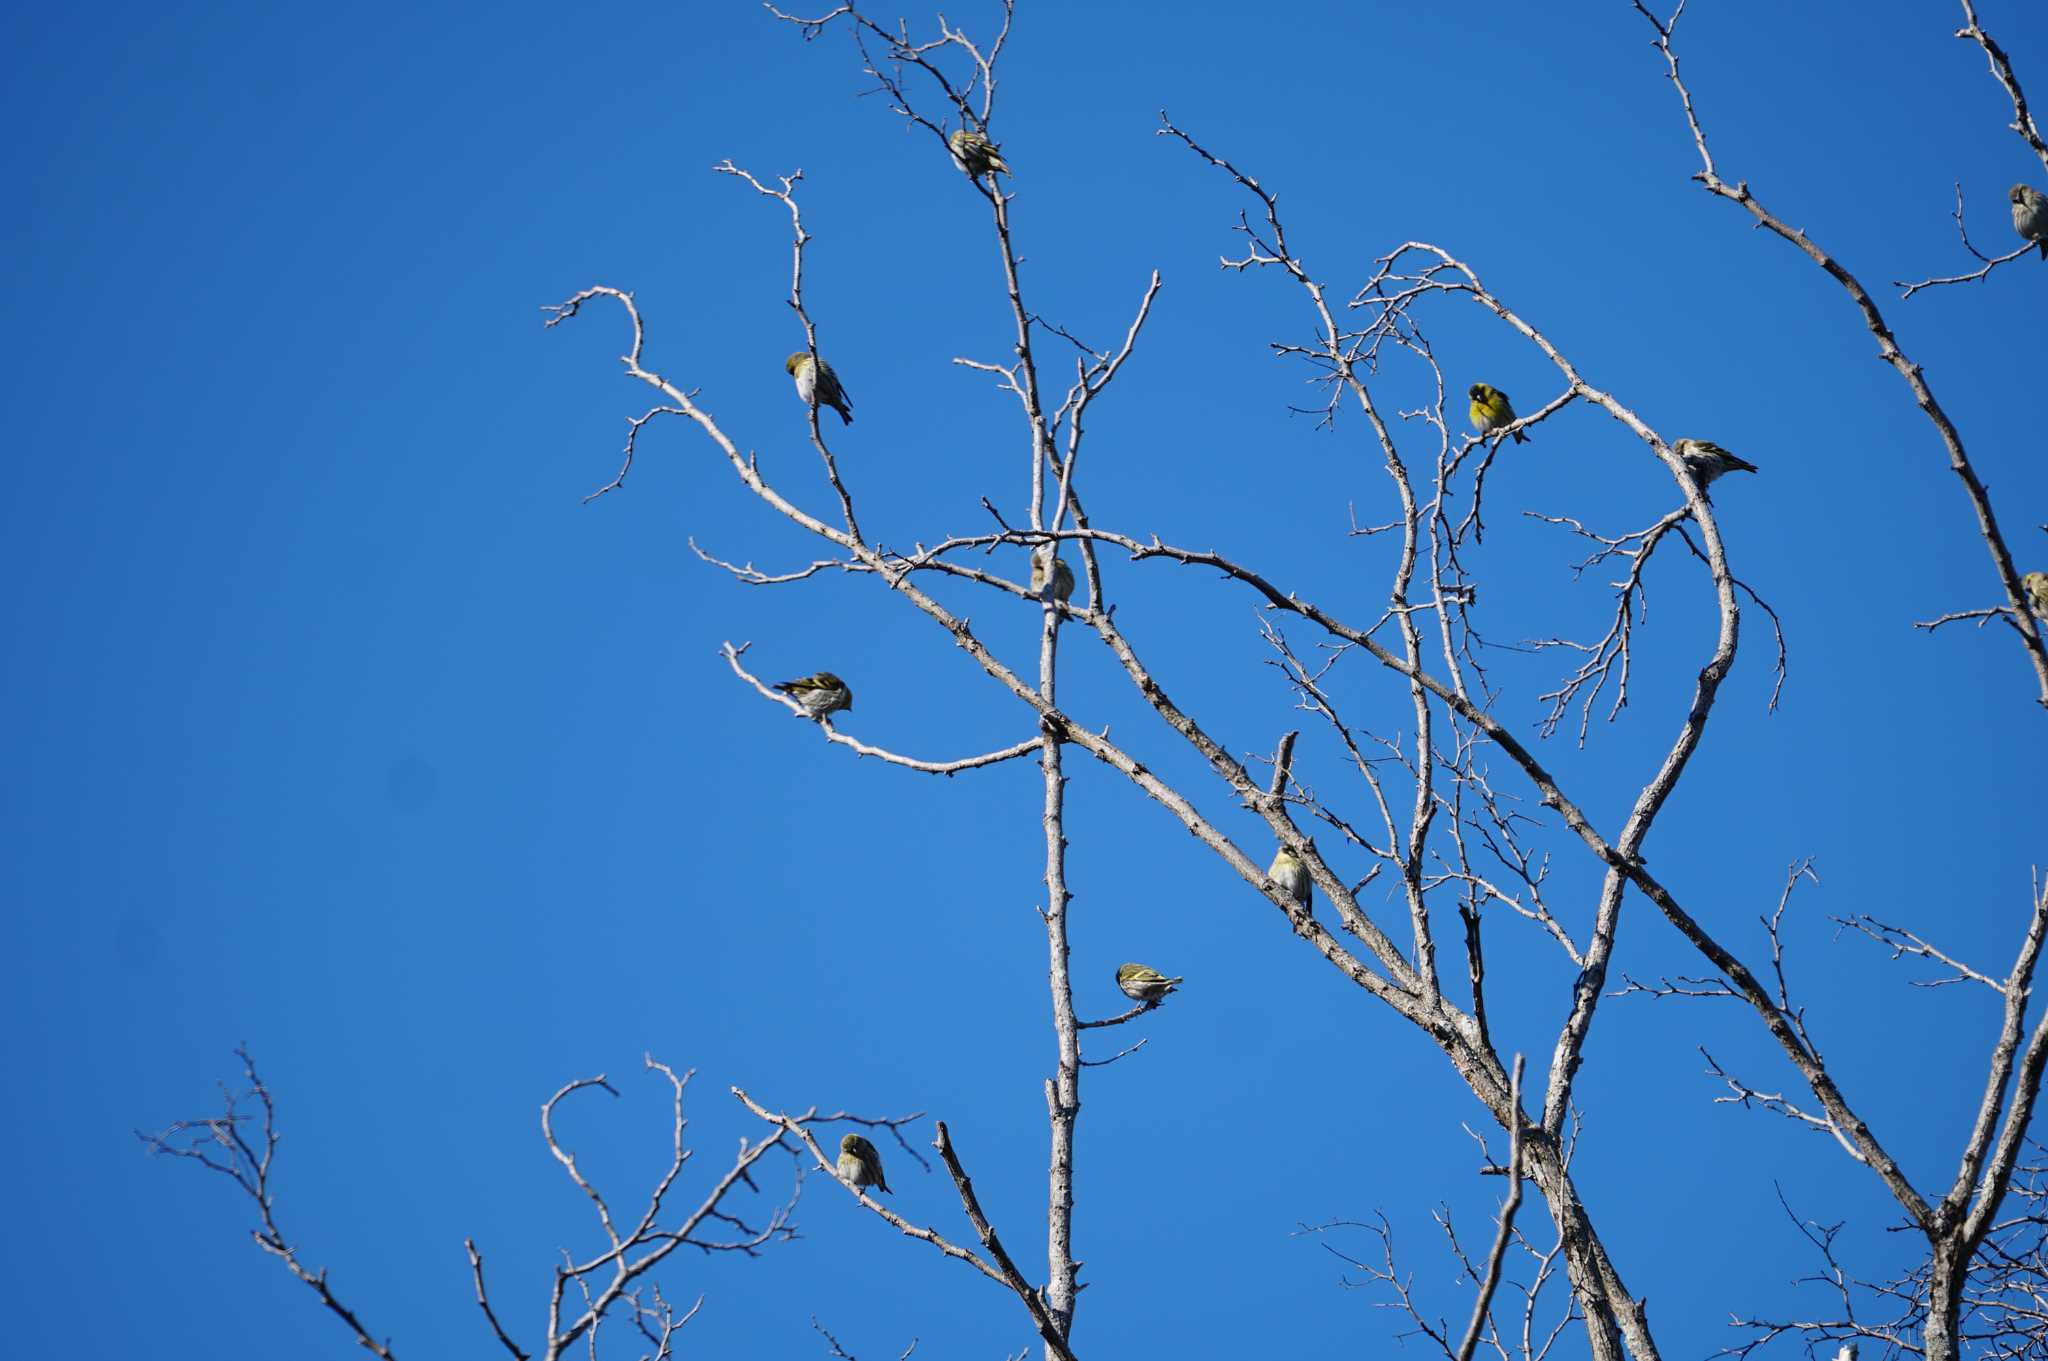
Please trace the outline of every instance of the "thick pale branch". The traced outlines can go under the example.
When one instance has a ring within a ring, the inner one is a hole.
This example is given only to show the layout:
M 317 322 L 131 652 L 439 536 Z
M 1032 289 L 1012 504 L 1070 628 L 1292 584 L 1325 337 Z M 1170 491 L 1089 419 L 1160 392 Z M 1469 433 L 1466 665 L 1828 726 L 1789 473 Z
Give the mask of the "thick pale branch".
M 2006 987 L 2006 1010 L 1990 1066 L 1984 1099 L 1954 1188 L 1943 1203 L 1951 1218 L 1972 1192 L 1977 1197 L 1961 1227 L 1964 1244 L 1974 1251 L 1998 1215 L 2036 1110 L 2044 1066 L 2048 1064 L 2048 1011 L 2038 1018 L 2019 1061 L 2017 1079 L 2009 1078 L 2013 1063 L 2012 1055 L 2031 992 L 2031 982 L 2048 930 L 2048 884 L 2036 883 L 2030 925 Z M 1977 1173 L 2001 1093 L 2009 1080 L 2014 1084 L 1992 1157 L 1979 1182 Z

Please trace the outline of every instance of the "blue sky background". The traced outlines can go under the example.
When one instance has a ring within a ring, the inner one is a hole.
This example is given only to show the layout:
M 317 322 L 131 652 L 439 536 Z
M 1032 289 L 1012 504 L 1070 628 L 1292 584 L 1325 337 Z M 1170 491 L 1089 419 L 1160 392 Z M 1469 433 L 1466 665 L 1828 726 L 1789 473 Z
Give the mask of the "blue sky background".
M 951 357 L 1003 358 L 1009 324 L 982 202 L 864 86 L 843 36 L 807 45 L 751 6 L 16 7 L 0 18 L 5 350 L 4 649 L 4 1058 L 19 1154 L 3 1200 L 17 1259 L 1 1286 L 22 1355 L 351 1357 L 353 1341 L 244 1236 L 249 1217 L 221 1182 L 144 1157 L 131 1131 L 205 1113 L 246 1040 L 282 1099 L 281 1219 L 399 1356 L 490 1355 L 460 1243 L 482 1243 L 509 1323 L 532 1346 L 556 1249 L 589 1250 L 596 1226 L 538 1139 L 538 1103 L 569 1078 L 609 1071 L 623 1092 L 565 1112 L 565 1138 L 623 1201 L 664 1158 L 666 1099 L 642 1052 L 701 1069 L 691 1106 L 701 1179 L 752 1129 L 728 1096 L 946 1118 L 1009 1245 L 1042 1272 L 1046 1026 L 1036 771 L 1022 763 L 945 782 L 854 760 L 736 683 L 715 651 L 731 638 L 772 678 L 831 666 L 859 692 L 850 732 L 933 758 L 1014 742 L 1031 727 L 934 628 L 863 579 L 754 592 L 696 561 L 685 540 L 767 568 L 814 555 L 679 426 L 651 434 L 628 488 L 589 506 L 646 394 L 618 375 L 624 320 L 603 309 L 544 333 L 540 308 L 594 282 L 635 290 L 649 320 L 649 363 L 684 384 L 807 505 L 826 507 L 780 358 L 795 347 L 780 209 L 708 168 L 804 169 L 811 309 L 858 414 L 836 444 L 874 536 L 895 545 L 984 528 L 978 497 L 1020 506 L 1026 467 L 1009 401 Z M 1229 553 L 1356 618 L 1377 613 L 1387 546 L 1344 536 L 1391 497 L 1356 418 L 1324 433 L 1284 409 L 1313 396 L 1266 346 L 1309 333 L 1298 290 L 1216 269 L 1244 199 L 1153 130 L 1159 108 L 1280 191 L 1297 247 L 1341 299 L 1400 240 L 1438 241 L 1657 428 L 1718 439 L 1764 468 L 1720 497 L 1734 564 L 1783 614 L 1793 654 L 1783 706 L 1768 715 L 1768 641 L 1757 613 L 1703 751 L 1648 847 L 1663 880 L 1750 952 L 1790 860 L 1812 855 L 1824 883 L 1797 899 L 1793 965 L 1836 1071 L 1916 1179 L 1945 1188 L 1993 1034 L 1991 996 L 1924 990 L 1822 914 L 1888 914 L 1996 972 L 2016 947 L 2038 841 L 2043 721 L 2020 653 L 1998 630 L 1921 635 L 1911 621 L 1998 597 L 1940 446 L 1830 280 L 1687 182 L 1694 158 L 1643 23 L 1624 5 L 1354 5 L 1106 7 L 1054 0 L 1022 6 L 998 105 L 1032 305 L 1089 339 L 1119 335 L 1153 267 L 1166 283 L 1138 357 L 1092 415 L 1085 490 L 1096 522 Z M 1084 1015 L 1110 1010 L 1114 964 L 1134 956 L 1189 977 L 1136 1058 L 1085 1075 L 1077 1187 L 1083 1356 L 1385 1352 L 1397 1323 L 1296 1225 L 1386 1211 L 1423 1298 L 1459 1318 L 1468 1305 L 1426 1215 L 1441 1200 L 1480 1236 L 1500 1184 L 1473 1176 L 1475 1104 L 1430 1045 L 1310 956 L 1267 906 L 1128 786 L 1077 754 L 1069 761 L 1075 964 Z M 1719 160 L 1872 286 L 1966 266 L 1947 213 L 1960 179 L 1980 242 L 2005 245 L 2004 187 L 2041 171 L 2005 127 L 2010 107 L 1939 5 L 1710 2 L 1680 32 Z M 1710 1354 L 1731 1312 L 1772 1313 L 1809 1263 L 1774 1200 L 1855 1225 L 1854 1261 L 1890 1265 L 1889 1204 L 1828 1139 L 1714 1103 L 1697 1044 L 1769 1088 L 1792 1078 L 1731 1007 L 1611 1002 L 1582 1072 L 1582 1187 L 1670 1357 Z M 676 1257 L 670 1293 L 708 1296 L 684 1354 L 824 1356 L 813 1313 L 859 1356 L 998 1356 L 1029 1341 L 1014 1302 L 817 1183 L 800 1210 L 804 1237 L 757 1262 Z M 1607 418 L 1575 408 L 1496 469 L 1479 620 L 1505 641 L 1598 627 L 1607 595 L 1564 570 L 1576 547 L 1513 508 L 1632 528 L 1671 504 L 1669 480 Z M 2047 562 L 2048 476 L 2032 411 L 2048 268 L 2023 260 L 1980 284 L 1885 305 L 1966 436 L 2025 566 Z M 1259 642 L 1253 601 L 1195 572 L 1105 559 L 1121 621 L 1174 694 L 1237 752 L 1265 751 L 1297 717 Z M 1658 569 L 1632 709 L 1580 751 L 1559 738 L 1544 753 L 1611 830 L 1658 756 L 1711 636 L 1709 591 L 1674 559 Z M 1070 633 L 1070 710 L 1114 731 L 1252 847 L 1269 843 L 1142 710 L 1101 652 Z M 1536 933 L 1500 919 L 1491 930 L 1496 1036 L 1545 1065 L 1571 980 Z M 1429 322 L 1452 383 L 1488 378 L 1532 409 L 1555 381 L 1539 356 L 1468 306 Z M 2048 13 L 1991 0 L 1983 17 L 2048 99 Z M 903 1213 L 966 1237 L 949 1186 L 884 1148 Z M 1639 976 L 1692 966 L 1673 935 L 1632 901 L 1617 966 Z M 1555 659 L 1503 658 L 1504 718 L 1526 732 Z M 1023 661 L 1038 613 L 994 598 L 973 605 L 978 633 Z M 1401 692 L 1356 663 L 1337 684 L 1386 731 L 1406 726 Z M 1573 850 L 1557 871 L 1567 921 L 1583 930 L 1593 877 Z M 1348 788 L 1327 748 L 1304 741 L 1305 773 L 1329 794 Z

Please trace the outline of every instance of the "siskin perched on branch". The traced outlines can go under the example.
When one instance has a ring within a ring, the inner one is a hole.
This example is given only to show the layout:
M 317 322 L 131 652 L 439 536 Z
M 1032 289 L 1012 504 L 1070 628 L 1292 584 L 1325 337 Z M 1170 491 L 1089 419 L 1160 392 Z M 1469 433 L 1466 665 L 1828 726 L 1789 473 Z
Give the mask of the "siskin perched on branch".
M 960 169 L 972 179 L 991 172 L 1013 173 L 1001 156 L 999 147 L 982 134 L 970 129 L 962 128 L 950 134 L 947 141 L 953 160 Z
M 853 704 L 851 691 L 844 681 L 831 672 L 823 671 L 797 679 L 776 683 L 772 688 L 791 697 L 814 719 L 821 719 L 835 712 L 852 710 Z
M 883 1193 L 893 1194 L 886 1183 L 879 1154 L 872 1142 L 857 1133 L 849 1133 L 842 1137 L 837 1164 L 837 1174 L 855 1188 L 872 1186 Z
M 1052 558 L 1052 597 L 1062 603 L 1069 601 L 1075 589 L 1075 576 L 1070 566 L 1055 554 Z M 1046 587 L 1045 555 L 1034 552 L 1030 583 L 1030 591 L 1043 599 Z
M 2015 184 L 2009 191 L 2013 228 L 2022 239 L 2038 243 L 2041 257 L 2048 260 L 2048 197 L 2026 184 Z
M 2040 572 L 2028 572 L 2022 576 L 2021 582 L 2027 596 L 2031 612 L 2044 620 L 2048 620 L 2048 573 Z
M 1307 868 L 1291 848 L 1283 845 L 1278 849 L 1268 871 L 1268 878 L 1305 908 L 1310 902 L 1312 893 L 1311 877 Z
M 1483 436 L 1513 423 L 1517 418 L 1507 394 L 1484 383 L 1471 385 L 1468 391 L 1470 402 L 1468 417 L 1473 427 Z M 1523 432 L 1517 429 L 1512 436 L 1516 442 L 1529 442 Z
M 1682 438 L 1673 442 L 1672 449 L 1684 462 L 1687 468 L 1704 493 L 1707 486 L 1725 473 L 1732 471 L 1757 473 L 1756 466 L 1709 441 Z
M 1144 964 L 1129 962 L 1118 967 L 1116 978 L 1117 986 L 1126 996 L 1135 1001 L 1156 1004 L 1185 980 L 1180 977 L 1167 978 Z
M 835 371 L 821 358 L 814 362 L 807 352 L 798 352 L 790 355 L 786 361 L 786 371 L 792 375 L 800 399 L 808 405 L 815 403 L 836 410 L 845 424 L 851 424 L 850 402 Z

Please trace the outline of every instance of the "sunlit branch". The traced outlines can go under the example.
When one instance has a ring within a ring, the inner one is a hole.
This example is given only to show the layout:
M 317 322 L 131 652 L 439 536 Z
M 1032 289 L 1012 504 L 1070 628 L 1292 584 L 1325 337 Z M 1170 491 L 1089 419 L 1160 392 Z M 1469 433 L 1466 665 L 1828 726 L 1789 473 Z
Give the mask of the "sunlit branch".
M 965 770 L 980 768 L 1031 754 L 1039 749 L 1041 738 L 1034 737 L 996 751 L 948 762 L 931 762 L 901 755 L 864 742 L 837 731 L 829 718 L 814 718 L 794 699 L 773 689 L 743 667 L 740 660 L 751 644 L 735 647 L 728 642 L 721 646 L 721 652 L 737 676 L 755 689 L 761 696 L 790 710 L 794 715 L 816 723 L 829 742 L 846 747 L 861 756 L 875 758 L 890 764 L 931 774 L 952 775 Z

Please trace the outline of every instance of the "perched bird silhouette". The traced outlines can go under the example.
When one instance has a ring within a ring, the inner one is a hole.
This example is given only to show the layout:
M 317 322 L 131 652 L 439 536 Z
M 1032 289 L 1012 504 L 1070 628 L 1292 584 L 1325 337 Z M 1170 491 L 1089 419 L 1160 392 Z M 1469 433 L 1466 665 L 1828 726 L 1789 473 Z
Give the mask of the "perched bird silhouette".
M 791 697 L 814 719 L 821 719 L 835 712 L 852 710 L 853 700 L 850 689 L 839 677 L 827 670 L 807 676 L 774 684 L 772 688 Z
M 2048 197 L 2026 184 L 2015 184 L 2009 191 L 2013 228 L 2022 239 L 2038 243 L 2041 257 L 2048 260 Z
M 1118 968 L 1116 977 L 1117 985 L 1126 996 L 1136 1001 L 1156 1004 L 1180 985 L 1185 980 L 1180 977 L 1167 978 L 1144 964 L 1126 962 Z
M 972 179 L 992 172 L 1014 174 L 1001 156 L 999 147 L 981 133 L 967 128 L 963 128 L 952 132 L 946 140 L 955 164 Z
M 1302 906 L 1307 906 L 1311 902 L 1312 888 L 1311 876 L 1305 865 L 1290 847 L 1283 845 L 1278 849 L 1268 871 L 1268 877 Z
M 821 358 L 814 362 L 808 352 L 798 352 L 790 355 L 786 361 L 786 371 L 793 377 L 798 395 L 808 405 L 815 404 L 836 410 L 845 424 L 851 424 L 850 402 L 835 371 Z
M 1069 601 L 1075 589 L 1075 576 L 1070 566 L 1060 557 L 1052 556 L 1052 597 L 1062 603 Z M 1046 586 L 1045 556 L 1034 552 L 1030 583 L 1030 589 L 1034 595 L 1043 597 Z
M 849 1133 L 842 1138 L 837 1164 L 837 1174 L 857 1189 L 872 1186 L 883 1193 L 893 1194 L 887 1185 L 878 1151 L 870 1141 L 859 1134 Z
M 1672 449 L 1684 462 L 1704 495 L 1709 484 L 1727 472 L 1734 471 L 1757 473 L 1756 466 L 1709 441 L 1685 438 L 1673 442 Z
M 1467 390 L 1470 401 L 1468 417 L 1472 425 L 1482 436 L 1512 424 L 1517 418 L 1507 394 L 1484 383 L 1476 383 Z M 1515 430 L 1511 436 L 1518 442 L 1529 442 L 1523 431 Z

